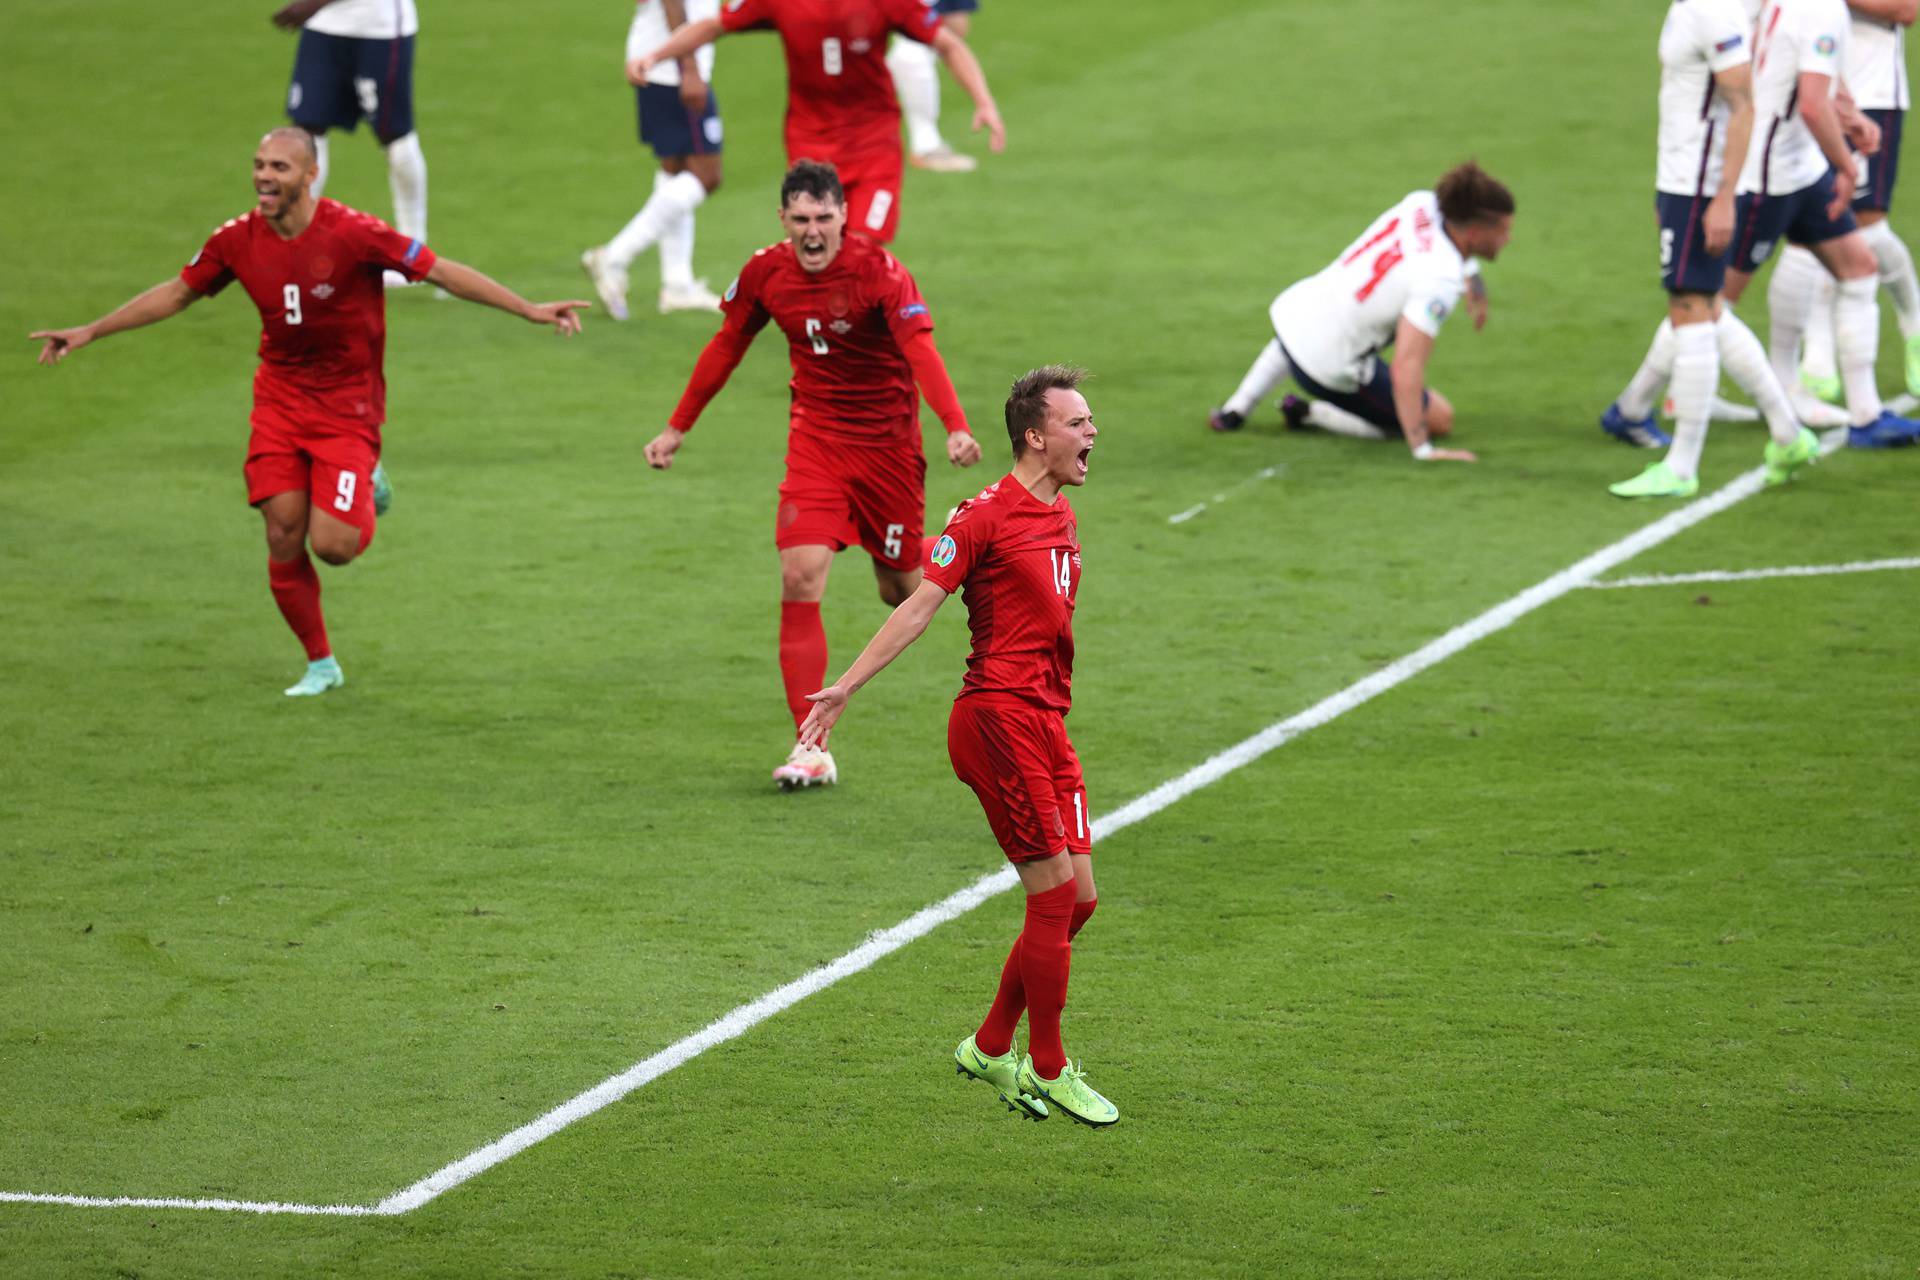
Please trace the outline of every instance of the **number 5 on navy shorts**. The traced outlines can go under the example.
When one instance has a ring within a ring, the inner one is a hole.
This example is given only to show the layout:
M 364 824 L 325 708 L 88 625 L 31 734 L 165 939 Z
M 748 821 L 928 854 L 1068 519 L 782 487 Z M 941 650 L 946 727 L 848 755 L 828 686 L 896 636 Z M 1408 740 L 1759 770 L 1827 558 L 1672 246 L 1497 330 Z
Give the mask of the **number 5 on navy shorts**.
M 320 133 L 335 127 L 353 131 L 362 117 L 367 120 L 380 142 L 389 143 L 414 132 L 412 73 L 415 37 L 392 39 L 359 39 L 302 29 L 287 101 L 287 115 L 298 125 Z
M 1695 292 L 1710 295 L 1718 294 L 1723 286 L 1728 256 L 1727 248 L 1716 255 L 1708 253 L 1704 237 L 1704 220 L 1709 201 L 1709 197 L 1657 193 L 1656 204 L 1659 227 L 1659 249 L 1662 284 L 1669 293 Z

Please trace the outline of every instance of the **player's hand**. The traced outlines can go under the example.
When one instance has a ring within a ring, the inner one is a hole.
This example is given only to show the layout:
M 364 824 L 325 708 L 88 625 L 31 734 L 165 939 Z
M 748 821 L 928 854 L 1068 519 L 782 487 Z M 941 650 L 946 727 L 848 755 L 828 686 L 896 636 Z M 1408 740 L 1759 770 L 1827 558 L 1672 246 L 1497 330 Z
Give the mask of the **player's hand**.
M 552 324 L 561 336 L 569 337 L 581 331 L 583 322 L 577 312 L 591 307 L 591 303 L 578 300 L 533 304 L 526 316 L 529 321 L 538 324 Z
M 82 327 L 49 331 L 35 331 L 29 335 L 30 340 L 40 341 L 44 344 L 38 356 L 38 364 L 52 366 L 95 339 L 91 326 Z
M 643 86 L 647 83 L 649 74 L 658 61 L 651 53 L 626 62 L 626 77 L 629 83 L 637 87 Z
M 1731 243 L 1735 228 L 1735 212 L 1730 185 L 1725 185 L 1721 195 L 1717 195 L 1708 205 L 1703 222 L 1703 236 L 1708 257 L 1717 258 L 1724 254 Z
M 976 109 L 972 121 L 972 130 L 977 133 L 983 129 L 988 131 L 990 150 L 996 153 L 1004 151 L 1006 144 L 1006 131 L 996 106 L 990 105 Z
M 668 469 L 672 464 L 673 458 L 685 437 L 685 432 L 669 426 L 645 446 L 644 453 L 645 459 L 651 468 L 663 470 Z
M 1467 450 L 1430 448 L 1424 457 L 1417 458 L 1418 461 L 1430 462 L 1443 461 L 1473 463 L 1478 461 L 1477 454 Z
M 1849 210 L 1857 187 L 1857 180 L 1851 165 L 1836 168 L 1834 172 L 1834 196 L 1827 207 L 1826 215 L 1830 221 L 1837 221 Z
M 1880 126 L 1870 118 L 1863 115 L 1857 115 L 1846 122 L 1844 130 L 1846 139 L 1853 149 L 1863 156 L 1873 156 L 1879 152 L 1882 142 Z
M 1483 330 L 1489 317 L 1489 299 L 1484 285 L 1479 284 L 1477 275 L 1470 283 L 1465 295 L 1465 305 L 1476 332 Z
M 709 88 L 705 81 L 695 72 L 683 68 L 679 93 L 679 98 L 691 117 L 696 119 L 705 112 L 709 98 Z
M 798 743 L 808 747 L 825 747 L 833 727 L 844 710 L 850 694 L 843 686 L 837 684 L 806 696 L 813 706 L 798 733 Z
M 951 463 L 957 466 L 970 467 L 982 458 L 982 448 L 969 432 L 963 430 L 949 433 L 947 439 L 947 451 Z
M 298 30 L 313 16 L 327 4 L 329 0 L 293 0 L 273 14 L 271 20 L 273 24 L 285 30 Z

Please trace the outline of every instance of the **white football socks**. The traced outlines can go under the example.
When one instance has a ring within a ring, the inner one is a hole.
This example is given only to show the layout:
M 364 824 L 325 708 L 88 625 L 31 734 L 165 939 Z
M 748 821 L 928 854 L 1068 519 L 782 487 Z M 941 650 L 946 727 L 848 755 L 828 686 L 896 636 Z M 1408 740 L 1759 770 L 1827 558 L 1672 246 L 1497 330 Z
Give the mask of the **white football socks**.
M 1291 369 L 1277 338 L 1268 342 L 1258 355 L 1237 389 L 1223 406 L 1226 411 L 1245 417 L 1250 416 L 1261 400 L 1291 374 Z
M 673 175 L 656 172 L 653 193 L 641 209 L 607 246 L 607 259 L 614 268 L 624 270 L 640 254 L 667 235 L 682 216 L 690 215 L 705 200 L 707 192 L 700 180 L 690 170 Z M 691 255 L 691 236 L 689 232 L 687 254 Z
M 940 92 L 937 57 L 930 47 L 920 42 L 903 37 L 895 37 L 886 58 L 908 129 L 910 152 L 915 155 L 924 155 L 945 149 L 946 144 L 939 130 Z
M 1839 367 L 1845 388 L 1848 413 L 1853 426 L 1867 425 L 1880 416 L 1883 407 L 1877 388 L 1874 369 L 1879 343 L 1879 319 L 1876 298 L 1878 280 L 1875 276 L 1839 281 L 1835 306 L 1835 335 Z
M 1920 278 L 1916 277 L 1915 263 L 1911 253 L 1885 219 L 1862 228 L 1863 234 L 1874 253 L 1879 267 L 1879 281 L 1887 290 L 1895 308 L 1900 330 L 1904 338 L 1911 338 L 1920 332 Z
M 1666 459 L 1671 470 L 1684 480 L 1696 477 L 1715 395 L 1719 382 L 1719 343 L 1715 325 L 1710 322 L 1686 324 L 1672 329 L 1674 352 L 1670 392 L 1674 406 L 1675 426 L 1673 442 Z
M 1310 404 L 1305 420 L 1309 424 L 1332 433 L 1352 438 L 1370 440 L 1385 440 L 1389 434 L 1381 428 L 1350 412 L 1324 401 L 1314 400 Z
M 1808 375 L 1819 378 L 1834 378 L 1838 372 L 1834 325 L 1834 309 L 1836 298 L 1836 283 L 1831 275 L 1823 269 L 1813 288 L 1812 303 L 1801 345 L 1800 368 Z M 1783 254 L 1796 254 L 1814 258 L 1810 251 L 1797 246 L 1788 246 Z
M 317 176 L 310 189 L 313 196 L 316 200 L 322 197 L 329 174 L 329 144 L 327 134 L 318 134 L 313 136 L 316 154 Z
M 390 187 L 393 201 L 395 229 L 409 238 L 423 242 L 427 241 L 427 169 L 417 132 L 411 132 L 386 146 Z
M 1623 416 L 1634 421 L 1644 420 L 1652 414 L 1655 403 L 1671 376 L 1675 354 L 1674 326 L 1668 318 L 1657 329 L 1648 351 L 1641 364 L 1615 402 Z
M 1830 274 L 1810 252 L 1782 252 L 1774 269 L 1768 288 L 1769 332 L 1768 349 L 1776 378 L 1784 388 L 1797 385 L 1800 346 L 1822 277 Z
M 1739 319 L 1731 305 L 1723 300 L 1720 317 L 1715 326 L 1721 367 L 1754 401 L 1765 417 L 1770 435 L 1777 444 L 1788 445 L 1796 439 L 1801 425 L 1785 389 L 1776 378 L 1766 352 L 1756 335 Z
M 659 240 L 660 275 L 663 289 L 686 289 L 693 285 L 692 263 L 695 237 L 695 214 L 690 210 L 670 220 Z

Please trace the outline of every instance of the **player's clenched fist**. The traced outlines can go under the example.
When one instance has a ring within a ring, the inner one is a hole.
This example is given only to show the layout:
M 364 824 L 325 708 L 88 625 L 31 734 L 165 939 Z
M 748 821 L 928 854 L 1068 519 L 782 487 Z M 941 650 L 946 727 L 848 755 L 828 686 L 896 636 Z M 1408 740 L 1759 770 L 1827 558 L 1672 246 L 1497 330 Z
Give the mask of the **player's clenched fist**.
M 956 431 L 949 433 L 947 440 L 947 449 L 950 461 L 956 466 L 969 467 L 978 462 L 982 456 L 981 448 L 973 436 L 967 431 Z
M 667 470 L 672 464 L 673 458 L 685 437 L 686 433 L 672 427 L 668 427 L 645 446 L 644 455 L 649 466 L 655 469 Z

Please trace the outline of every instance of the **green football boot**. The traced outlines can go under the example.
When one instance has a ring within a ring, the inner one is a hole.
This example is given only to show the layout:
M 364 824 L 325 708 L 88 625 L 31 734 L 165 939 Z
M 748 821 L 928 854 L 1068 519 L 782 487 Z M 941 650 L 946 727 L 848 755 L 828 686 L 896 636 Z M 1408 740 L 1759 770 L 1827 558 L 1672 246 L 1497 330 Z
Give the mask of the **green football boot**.
M 1006 1054 L 996 1057 L 986 1055 L 977 1048 L 974 1035 L 969 1035 L 957 1047 L 954 1055 L 957 1073 L 986 1082 L 996 1090 L 1009 1111 L 1037 1121 L 1048 1119 L 1049 1111 L 1045 1103 L 1029 1092 L 1023 1092 L 1017 1081 L 1018 1069 L 1015 1053 L 1011 1046 Z
M 1916 334 L 1905 340 L 1905 372 L 1907 388 L 1910 394 L 1920 397 L 1920 334 Z
M 1068 1062 L 1057 1079 L 1049 1080 L 1039 1076 L 1033 1068 L 1031 1054 L 1021 1061 L 1017 1078 L 1019 1088 L 1056 1106 L 1071 1119 L 1095 1128 L 1111 1125 L 1119 1119 L 1118 1108 L 1084 1081 L 1084 1073 L 1077 1064 Z
M 1609 486 L 1609 492 L 1621 498 L 1690 497 L 1697 493 L 1699 486 L 1698 478 L 1681 479 L 1664 460 L 1650 465 L 1639 476 Z
M 1803 387 L 1818 400 L 1833 405 L 1845 405 L 1844 386 L 1839 374 L 1819 375 L 1811 374 L 1803 368 L 1800 372 L 1800 380 Z M 1909 345 L 1908 354 L 1909 382 L 1914 368 L 1914 351 Z
M 286 696 L 293 697 L 317 696 L 344 684 L 344 673 L 333 656 L 310 662 L 301 680 L 284 691 Z
M 371 477 L 373 488 L 373 505 L 377 516 L 384 516 L 391 507 L 393 499 L 393 488 L 383 465 L 377 463 Z
M 1819 458 L 1819 441 L 1815 433 L 1806 427 L 1802 427 L 1795 441 L 1787 446 L 1781 446 L 1769 440 L 1764 451 L 1765 472 L 1763 479 L 1768 486 L 1786 483 L 1799 468 Z

